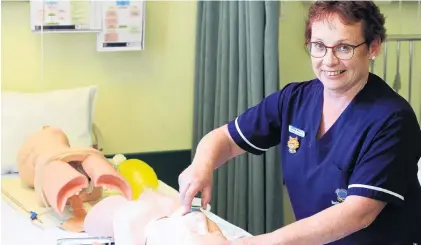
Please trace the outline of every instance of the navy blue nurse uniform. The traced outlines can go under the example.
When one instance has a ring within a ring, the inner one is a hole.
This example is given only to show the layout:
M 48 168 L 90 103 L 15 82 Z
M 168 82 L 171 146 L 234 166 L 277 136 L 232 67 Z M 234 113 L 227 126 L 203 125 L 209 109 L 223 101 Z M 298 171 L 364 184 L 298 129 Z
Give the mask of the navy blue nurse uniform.
M 370 73 L 368 83 L 357 95 L 327 132 L 320 139 L 317 134 L 321 118 L 323 102 L 323 84 L 317 79 L 299 83 L 290 83 L 279 91 L 272 94 L 228 123 L 229 132 L 235 142 L 243 149 L 253 154 L 261 154 L 274 146 L 279 145 L 284 179 L 297 221 L 303 219 L 344 201 L 347 196 L 355 195 L 379 200 L 387 203 L 385 208 L 370 226 L 331 244 L 373 245 L 414 244 L 416 236 L 421 236 L 421 188 L 417 176 L 417 163 L 421 155 L 421 132 L 415 114 L 407 101 L 396 93 L 379 77 Z

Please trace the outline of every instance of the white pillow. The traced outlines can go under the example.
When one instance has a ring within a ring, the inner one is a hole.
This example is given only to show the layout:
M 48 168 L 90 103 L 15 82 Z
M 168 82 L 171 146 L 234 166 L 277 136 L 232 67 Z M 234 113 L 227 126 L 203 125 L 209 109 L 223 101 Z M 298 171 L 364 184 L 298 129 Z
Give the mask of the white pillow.
M 2 108 L 1 113 L 1 151 L 1 173 L 18 172 L 17 161 L 17 154 L 19 149 L 28 136 L 39 130 L 46 125 L 57 127 L 63 130 L 69 139 L 71 146 L 88 147 L 92 146 L 92 130 L 94 107 L 97 91 L 97 86 L 91 86 L 76 88 L 50 91 L 38 93 L 29 93 L 5 91 L 2 92 L 1 103 Z

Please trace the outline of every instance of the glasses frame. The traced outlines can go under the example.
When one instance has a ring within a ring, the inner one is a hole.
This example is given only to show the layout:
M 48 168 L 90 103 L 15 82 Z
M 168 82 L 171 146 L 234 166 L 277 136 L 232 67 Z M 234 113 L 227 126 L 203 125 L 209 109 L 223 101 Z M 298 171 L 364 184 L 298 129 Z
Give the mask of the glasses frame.
M 357 45 L 346 44 L 344 43 L 340 43 L 336 45 L 332 46 L 328 46 L 323 43 L 324 42 L 317 41 L 311 42 L 313 41 L 307 41 L 309 42 L 305 42 L 305 47 L 308 54 L 309 52 L 309 55 L 315 58 L 322 58 L 326 56 L 327 52 L 328 49 L 332 49 L 332 51 L 335 57 L 341 60 L 348 60 L 352 59 L 355 53 L 355 49 L 366 43 L 366 41 L 363 42 Z M 352 54 L 350 58 L 346 59 L 339 58 L 336 54 L 335 49 L 335 48 L 339 46 L 342 46 L 345 45 L 352 47 Z M 318 57 L 313 56 L 311 53 L 311 52 L 308 47 L 309 44 L 314 44 L 312 43 L 323 44 L 321 45 L 325 46 L 325 52 L 322 56 Z

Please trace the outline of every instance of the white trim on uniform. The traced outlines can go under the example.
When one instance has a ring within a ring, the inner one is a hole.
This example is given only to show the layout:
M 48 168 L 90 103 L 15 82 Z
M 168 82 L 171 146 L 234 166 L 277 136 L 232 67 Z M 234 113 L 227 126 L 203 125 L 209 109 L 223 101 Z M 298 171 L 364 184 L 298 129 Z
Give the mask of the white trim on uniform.
M 252 147 L 258 150 L 263 151 L 268 151 L 268 149 L 266 149 L 260 148 L 254 145 L 246 139 L 246 138 L 241 131 L 238 124 L 238 116 L 235 120 L 235 125 L 237 130 L 239 134 L 246 143 Z
M 348 186 L 348 190 L 350 188 L 363 188 L 370 189 L 386 193 L 394 196 L 400 198 L 398 199 L 404 200 L 404 197 L 401 195 L 396 193 L 389 190 L 378 187 L 366 185 L 360 184 L 352 184 Z

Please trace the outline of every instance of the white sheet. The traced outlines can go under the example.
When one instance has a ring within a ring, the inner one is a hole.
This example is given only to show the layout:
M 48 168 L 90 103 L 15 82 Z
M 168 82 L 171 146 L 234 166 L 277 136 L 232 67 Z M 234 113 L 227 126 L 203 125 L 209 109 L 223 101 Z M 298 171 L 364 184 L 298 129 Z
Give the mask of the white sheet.
M 79 234 L 72 233 L 56 228 L 41 228 L 31 223 L 30 218 L 22 214 L 22 212 L 16 210 L 6 202 L 8 201 L 2 199 L 1 204 L 1 244 L 6 245 L 18 245 L 22 244 L 41 245 L 56 245 L 59 238 L 87 237 L 87 235 L 83 233 Z M 231 240 L 239 237 L 252 236 L 248 233 L 239 227 L 233 225 L 209 211 L 204 211 L 210 219 L 217 223 L 226 237 Z M 200 203 L 200 199 L 195 199 L 194 203 Z

